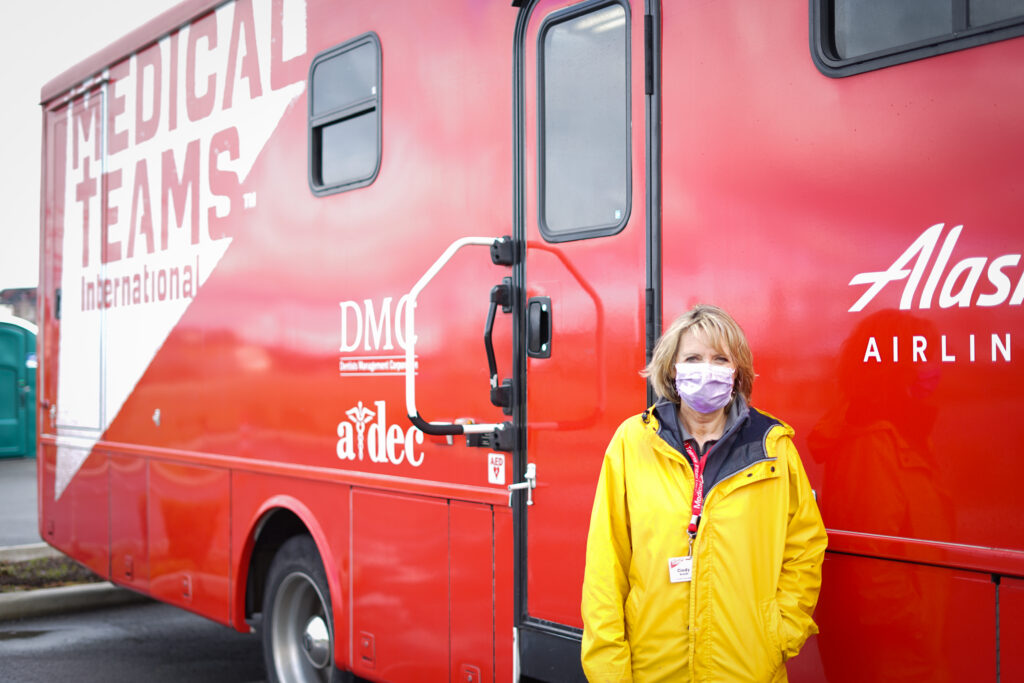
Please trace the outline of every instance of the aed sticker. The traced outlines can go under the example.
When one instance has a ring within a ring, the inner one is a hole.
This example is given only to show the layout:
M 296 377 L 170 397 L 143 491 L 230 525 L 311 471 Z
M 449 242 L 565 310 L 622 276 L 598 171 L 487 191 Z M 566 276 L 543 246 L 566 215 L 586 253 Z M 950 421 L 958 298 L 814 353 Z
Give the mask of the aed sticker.
M 490 453 L 488 456 L 488 482 L 491 484 L 505 485 L 506 481 L 505 470 L 505 455 L 497 453 Z
M 692 556 L 686 556 L 682 557 L 677 557 L 669 558 L 668 562 L 669 566 L 669 578 L 671 583 L 690 582 L 692 574 Z

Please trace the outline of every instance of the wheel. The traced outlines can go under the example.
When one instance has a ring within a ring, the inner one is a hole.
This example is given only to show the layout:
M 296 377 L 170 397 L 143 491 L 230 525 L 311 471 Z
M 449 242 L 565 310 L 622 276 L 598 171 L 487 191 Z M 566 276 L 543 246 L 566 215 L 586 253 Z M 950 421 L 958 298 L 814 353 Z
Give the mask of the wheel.
M 332 680 L 334 644 L 332 609 L 325 571 L 315 544 L 308 535 L 290 537 L 279 549 L 270 566 L 266 583 L 263 602 L 262 636 L 265 661 L 269 683 L 327 683 Z

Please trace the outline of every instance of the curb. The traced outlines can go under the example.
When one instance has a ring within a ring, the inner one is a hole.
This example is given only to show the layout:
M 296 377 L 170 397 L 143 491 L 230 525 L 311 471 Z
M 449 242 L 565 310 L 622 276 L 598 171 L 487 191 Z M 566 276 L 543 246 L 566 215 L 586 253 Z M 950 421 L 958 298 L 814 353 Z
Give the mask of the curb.
M 114 585 L 108 582 L 103 582 L 0 594 L 0 622 L 89 610 L 138 602 L 149 601 L 148 597 Z
M 146 596 L 107 582 L 102 582 L 4 593 L 0 593 L 0 622 L 89 610 L 151 600 Z M 60 557 L 64 554 L 44 543 L 0 548 L 0 562 L 21 562 L 50 557 Z
M 0 548 L 0 562 L 22 562 L 45 558 L 57 558 L 64 554 L 46 543 L 37 543 L 33 544 L 4 547 Z

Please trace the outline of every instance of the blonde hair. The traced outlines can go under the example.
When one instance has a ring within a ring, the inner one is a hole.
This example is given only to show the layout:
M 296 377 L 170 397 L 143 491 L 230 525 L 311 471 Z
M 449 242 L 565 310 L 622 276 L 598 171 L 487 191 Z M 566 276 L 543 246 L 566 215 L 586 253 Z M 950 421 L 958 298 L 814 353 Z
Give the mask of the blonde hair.
M 719 307 L 705 304 L 698 304 L 674 320 L 655 345 L 650 363 L 641 371 L 641 375 L 648 378 L 657 396 L 662 399 L 680 403 L 675 386 L 675 365 L 680 341 L 686 332 L 691 332 L 717 351 L 727 353 L 736 368 L 735 374 L 734 391 L 743 395 L 749 403 L 754 376 L 751 351 L 743 330 L 729 314 Z

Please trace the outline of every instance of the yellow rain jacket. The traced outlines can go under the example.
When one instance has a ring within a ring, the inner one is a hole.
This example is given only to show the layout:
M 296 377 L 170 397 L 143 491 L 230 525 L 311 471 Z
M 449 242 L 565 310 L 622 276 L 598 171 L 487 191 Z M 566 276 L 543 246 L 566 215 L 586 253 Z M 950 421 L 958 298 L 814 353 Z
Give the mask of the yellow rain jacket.
M 651 410 L 624 421 L 612 438 L 603 463 L 590 523 L 582 603 L 583 622 L 582 665 L 590 682 L 787 681 L 784 662 L 798 653 L 807 638 L 818 631 L 811 617 L 818 597 L 827 535 L 788 425 L 752 408 L 736 426 L 727 447 L 728 461 L 720 480 L 705 492 L 705 506 L 693 549 L 693 577 L 691 582 L 670 583 L 669 559 L 687 555 L 694 476 L 689 460 L 659 436 L 659 425 Z

